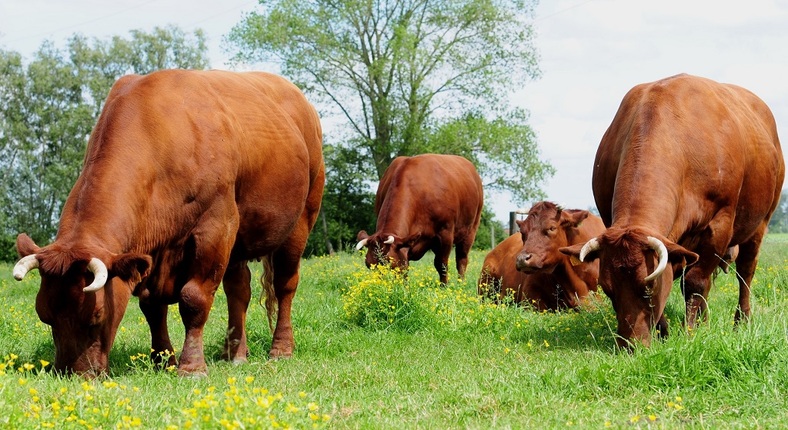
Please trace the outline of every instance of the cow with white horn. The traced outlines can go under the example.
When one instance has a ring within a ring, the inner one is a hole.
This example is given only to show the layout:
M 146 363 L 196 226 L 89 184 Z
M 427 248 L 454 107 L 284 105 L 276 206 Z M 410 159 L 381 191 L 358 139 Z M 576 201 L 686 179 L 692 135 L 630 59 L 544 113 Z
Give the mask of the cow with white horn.
M 468 255 L 475 238 L 480 221 L 483 204 L 483 195 L 481 178 L 472 163 L 465 158 L 453 155 L 424 154 L 411 157 L 397 157 L 388 168 L 380 182 L 376 196 L 375 209 L 378 218 L 376 232 L 371 235 L 362 230 L 358 234 L 357 251 L 367 246 L 366 261 L 367 268 L 377 264 L 388 264 L 403 271 L 407 269 L 409 261 L 420 260 L 430 249 L 435 255 L 434 265 L 441 283 L 448 283 L 448 261 L 451 250 L 454 245 L 457 271 L 460 277 L 464 276 L 468 261 Z
M 719 255 L 735 257 L 739 279 L 739 301 L 734 321 L 746 320 L 750 314 L 750 286 L 756 267 L 759 248 L 771 217 L 778 203 L 785 173 L 785 167 L 773 115 L 763 101 L 746 89 L 690 75 L 679 75 L 654 82 L 638 85 L 627 93 L 599 146 L 594 164 L 592 184 L 596 205 L 608 230 L 587 242 L 560 249 L 584 262 L 598 259 L 600 263 L 600 285 L 611 300 L 618 319 L 618 346 L 629 346 L 634 342 L 650 345 L 652 329 L 656 327 L 660 334 L 668 334 L 663 312 L 674 278 L 684 275 L 682 286 L 686 307 L 686 325 L 691 328 L 705 315 L 712 274 L 721 264 Z
M 108 373 L 110 350 L 131 297 L 136 296 L 151 332 L 151 358 L 161 366 L 177 365 L 178 375 L 206 375 L 203 332 L 220 283 L 227 297 L 228 323 L 221 358 L 239 363 L 247 360 L 246 316 L 251 297 L 249 260 L 262 260 L 265 271 L 262 282 L 269 323 L 273 329 L 270 358 L 291 357 L 294 347 L 290 307 L 297 288 L 302 253 L 319 211 L 324 183 L 322 132 L 317 112 L 297 87 L 280 76 L 258 72 L 165 70 L 144 75 L 125 75 L 113 85 L 88 142 L 83 168 L 63 207 L 57 236 L 51 244 L 39 247 L 26 233 L 17 237 L 18 262 L 12 274 L 21 281 L 30 270 L 38 269 L 41 280 L 34 307 L 41 321 L 51 326 L 55 351 L 54 370 L 91 377 Z M 186 332 L 180 354 L 176 359 L 168 328 L 168 308 L 176 302 Z

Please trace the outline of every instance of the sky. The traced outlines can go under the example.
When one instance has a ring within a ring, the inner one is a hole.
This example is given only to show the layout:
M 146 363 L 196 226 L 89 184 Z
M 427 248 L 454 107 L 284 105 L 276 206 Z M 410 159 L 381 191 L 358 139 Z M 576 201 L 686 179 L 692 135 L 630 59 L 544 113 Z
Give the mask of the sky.
M 743 86 L 761 97 L 773 111 L 784 143 L 788 140 L 788 0 L 543 0 L 536 9 L 533 23 L 536 33 L 535 45 L 539 53 L 541 77 L 523 84 L 512 96 L 512 104 L 530 111 L 530 124 L 536 132 L 542 157 L 556 167 L 556 174 L 543 185 L 547 198 L 565 207 L 587 209 L 595 206 L 591 189 L 592 164 L 600 139 L 609 125 L 625 93 L 635 85 L 682 73 L 688 73 Z M 207 34 L 211 64 L 215 68 L 229 68 L 222 39 L 245 13 L 257 9 L 257 0 L 3 0 L 0 4 L 0 49 L 18 51 L 29 60 L 44 40 L 50 40 L 62 47 L 66 39 L 74 33 L 100 38 L 116 35 L 128 37 L 131 29 L 151 30 L 155 26 L 176 25 L 189 32 L 200 27 Z M 507 195 L 491 195 L 496 218 L 506 222 L 510 210 L 516 209 Z

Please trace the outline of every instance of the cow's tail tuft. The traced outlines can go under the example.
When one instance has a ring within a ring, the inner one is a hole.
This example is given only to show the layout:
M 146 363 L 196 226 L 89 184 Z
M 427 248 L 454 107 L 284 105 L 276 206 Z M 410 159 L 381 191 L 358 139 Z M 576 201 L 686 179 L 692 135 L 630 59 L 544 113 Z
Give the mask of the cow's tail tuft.
M 274 317 L 278 309 L 278 303 L 276 297 L 273 279 L 274 279 L 274 268 L 272 262 L 272 255 L 268 255 L 261 258 L 261 260 L 263 267 L 263 272 L 260 279 L 262 286 L 262 290 L 260 298 L 260 304 L 265 306 L 270 330 L 274 332 Z

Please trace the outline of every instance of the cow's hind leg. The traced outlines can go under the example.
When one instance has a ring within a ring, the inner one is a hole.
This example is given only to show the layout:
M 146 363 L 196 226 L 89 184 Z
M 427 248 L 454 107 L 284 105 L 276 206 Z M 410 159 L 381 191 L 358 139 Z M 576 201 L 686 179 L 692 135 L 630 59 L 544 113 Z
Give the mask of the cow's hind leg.
M 162 367 L 176 365 L 176 359 L 173 347 L 169 336 L 167 323 L 168 305 L 165 303 L 153 303 L 149 300 L 141 298 L 139 304 L 141 310 L 150 328 L 151 334 L 151 348 L 150 359 L 155 364 Z
M 272 257 L 273 279 L 273 291 L 276 298 L 277 310 L 275 327 L 269 357 L 273 359 L 291 357 L 295 346 L 292 328 L 291 314 L 293 297 L 294 298 L 299 280 L 299 271 L 301 254 L 302 250 L 288 248 L 278 250 Z
M 735 315 L 734 321 L 737 323 L 748 320 L 750 316 L 750 287 L 757 265 L 759 251 L 763 237 L 765 233 L 767 224 L 764 223 L 752 237 L 747 241 L 739 245 L 739 253 L 736 260 L 736 270 L 739 280 L 739 300 Z
M 308 194 L 305 207 L 288 240 L 270 256 L 271 261 L 273 290 L 277 304 L 277 317 L 269 357 L 274 359 L 291 357 L 295 346 L 292 327 L 291 314 L 292 301 L 295 295 L 299 280 L 299 272 L 301 259 L 306 246 L 308 237 L 316 221 L 320 208 L 323 190 L 324 174 L 321 168 Z M 268 289 L 265 284 L 263 289 Z
M 246 329 L 246 319 L 248 307 L 251 299 L 251 274 L 246 261 L 233 263 L 226 271 L 223 280 L 223 288 L 227 297 L 228 313 L 228 326 L 222 355 L 222 359 L 238 363 L 246 362 L 248 353 Z

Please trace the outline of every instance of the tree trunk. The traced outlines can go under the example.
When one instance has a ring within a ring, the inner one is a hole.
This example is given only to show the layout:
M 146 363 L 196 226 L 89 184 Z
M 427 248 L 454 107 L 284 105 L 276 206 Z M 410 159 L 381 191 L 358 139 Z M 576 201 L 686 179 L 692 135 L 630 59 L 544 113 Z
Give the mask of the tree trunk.
M 329 238 L 328 230 L 325 212 L 321 205 L 320 213 L 320 217 L 322 221 L 324 236 L 326 244 L 327 253 L 330 255 L 334 255 L 335 252 Z

